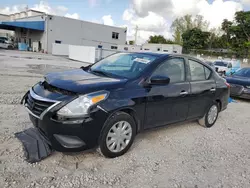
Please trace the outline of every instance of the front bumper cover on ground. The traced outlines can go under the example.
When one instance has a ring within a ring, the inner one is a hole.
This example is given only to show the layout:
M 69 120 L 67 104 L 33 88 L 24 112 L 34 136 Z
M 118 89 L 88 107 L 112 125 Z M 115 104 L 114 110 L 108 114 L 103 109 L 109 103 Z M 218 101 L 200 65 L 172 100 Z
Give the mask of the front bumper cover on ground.
M 52 154 L 53 150 L 50 143 L 40 132 L 37 128 L 30 128 L 23 131 L 16 133 L 15 134 L 16 137 L 21 141 L 24 148 L 26 160 L 27 162 L 32 163 L 38 162 Z

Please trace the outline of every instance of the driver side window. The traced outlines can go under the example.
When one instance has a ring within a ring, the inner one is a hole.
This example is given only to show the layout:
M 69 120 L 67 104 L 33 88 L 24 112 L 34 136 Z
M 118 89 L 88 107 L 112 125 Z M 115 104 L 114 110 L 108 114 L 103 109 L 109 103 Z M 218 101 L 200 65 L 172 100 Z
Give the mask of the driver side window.
M 185 72 L 184 59 L 182 58 L 174 58 L 167 60 L 164 62 L 159 66 L 156 69 L 152 76 L 168 76 L 170 79 L 170 83 L 182 82 L 185 81 Z

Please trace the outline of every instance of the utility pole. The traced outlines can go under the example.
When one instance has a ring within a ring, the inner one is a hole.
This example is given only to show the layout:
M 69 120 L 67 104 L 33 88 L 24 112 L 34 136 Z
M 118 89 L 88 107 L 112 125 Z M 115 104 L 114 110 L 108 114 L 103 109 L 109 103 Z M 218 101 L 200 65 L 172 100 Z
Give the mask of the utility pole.
M 134 45 L 138 44 L 137 43 L 137 38 L 138 26 L 136 24 L 135 33 L 135 40 Z

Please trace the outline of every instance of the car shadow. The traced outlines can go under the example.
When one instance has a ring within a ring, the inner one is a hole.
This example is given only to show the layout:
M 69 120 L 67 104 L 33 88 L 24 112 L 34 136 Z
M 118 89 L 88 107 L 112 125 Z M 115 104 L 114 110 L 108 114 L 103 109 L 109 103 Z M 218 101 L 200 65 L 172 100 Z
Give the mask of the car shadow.
M 163 126 L 161 126 L 154 128 L 148 129 L 138 134 L 135 139 L 134 143 L 131 148 L 132 149 L 138 146 L 138 145 L 141 141 L 145 140 L 145 139 L 150 141 L 151 140 L 155 139 L 155 137 L 159 137 L 159 142 L 162 136 L 168 136 L 168 134 L 172 134 L 174 132 L 178 132 L 178 130 L 183 129 L 189 127 L 199 127 L 204 128 L 200 126 L 197 121 L 193 120 L 191 121 L 187 121 L 176 123 L 171 124 Z
M 234 97 L 230 97 L 237 102 L 243 102 L 250 103 L 250 100 L 249 99 L 245 99 Z

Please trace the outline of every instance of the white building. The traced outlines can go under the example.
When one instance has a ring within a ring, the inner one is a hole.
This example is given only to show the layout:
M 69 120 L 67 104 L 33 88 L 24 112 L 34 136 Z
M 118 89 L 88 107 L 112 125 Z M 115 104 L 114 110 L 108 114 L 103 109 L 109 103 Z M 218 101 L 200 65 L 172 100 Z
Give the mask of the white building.
M 121 51 L 126 51 L 133 52 L 137 52 L 142 50 L 142 46 L 136 45 L 118 45 L 118 49 L 116 50 Z
M 181 54 L 182 52 L 182 46 L 175 44 L 160 44 L 146 43 L 142 45 L 118 45 L 118 51 L 129 51 L 131 52 L 135 51 L 140 52 L 146 51 L 153 52 L 161 52 L 172 53 L 176 53 Z
M 91 46 L 108 49 L 117 49 L 118 45 L 122 45 L 126 43 L 126 35 L 127 29 L 123 28 L 108 26 L 101 24 L 93 23 L 85 21 L 68 18 L 59 16 L 51 15 L 46 14 L 42 12 L 32 10 L 29 10 L 9 15 L 7 19 L 3 20 L 0 16 L 0 29 L 9 30 L 15 31 L 15 36 L 18 42 L 26 43 L 29 47 L 33 47 L 33 42 L 38 42 L 38 46 L 39 50 L 44 50 L 45 52 L 52 53 L 52 44 L 56 43 L 78 45 Z
M 8 37 L 13 35 L 15 33 L 12 31 L 4 30 L 0 28 L 0 37 Z M 10 18 L 9 15 L 1 14 L 0 15 L 0 21 L 6 21 L 7 19 L 7 22 Z
M 176 53 L 181 54 L 182 52 L 182 46 L 175 44 L 155 44 L 147 43 L 142 45 L 142 50 L 145 51 L 157 52 L 157 51 L 169 53 Z

